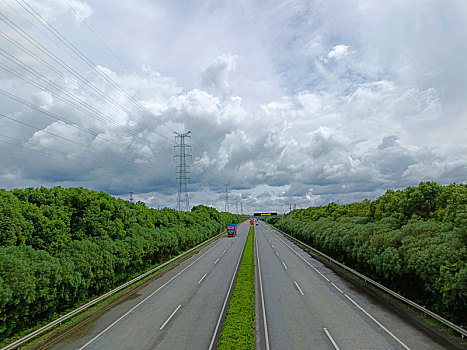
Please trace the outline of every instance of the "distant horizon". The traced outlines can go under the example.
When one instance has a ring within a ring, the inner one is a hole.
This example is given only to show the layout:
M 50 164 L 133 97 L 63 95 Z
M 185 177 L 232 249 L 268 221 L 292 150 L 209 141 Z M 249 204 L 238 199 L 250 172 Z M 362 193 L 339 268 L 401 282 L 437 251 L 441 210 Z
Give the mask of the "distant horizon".
M 373 199 L 365 198 L 359 201 L 350 202 L 346 203 L 330 202 L 320 205 L 314 205 L 306 207 L 297 207 L 291 209 L 293 210 L 306 209 L 312 207 L 324 207 L 328 205 L 333 203 L 340 206 L 355 203 L 360 203 L 366 201 L 374 201 L 389 191 L 402 191 L 410 187 L 418 187 L 422 182 L 420 184 L 413 186 L 408 186 L 403 188 L 393 189 L 387 189 L 385 192 Z M 290 208 L 284 211 L 270 210 L 262 208 L 264 210 L 245 211 L 242 213 L 240 212 L 230 211 L 226 213 L 235 214 L 249 216 L 253 217 L 255 213 L 269 213 L 276 212 L 278 216 L 289 213 L 290 212 Z M 159 210 L 165 209 L 169 209 L 176 210 L 176 205 L 165 205 L 150 206 L 146 203 L 142 201 L 135 201 L 135 199 L 132 203 L 142 202 L 149 208 Z M 36 187 L 12 188 L 8 189 L 0 188 L 0 190 L 10 191 L 16 189 L 24 189 L 31 188 L 38 189 L 42 187 L 49 189 L 56 187 L 67 189 L 72 188 L 80 188 L 80 186 L 76 187 L 65 187 L 56 185 L 51 187 L 41 186 Z M 97 192 L 103 192 L 117 199 L 126 201 L 131 202 L 129 199 L 120 197 L 118 195 L 114 195 L 104 191 L 90 189 L 81 186 L 81 188 L 92 191 Z M 195 204 L 190 204 L 190 211 L 195 207 L 199 205 L 210 207 L 216 210 L 220 213 L 225 211 L 220 208 L 216 208 L 215 206 L 201 203 L 197 203 Z M 454 182 L 449 184 L 437 184 L 442 186 L 459 185 L 467 185 L 467 183 L 458 183 Z M 431 182 L 430 180 L 425 182 Z

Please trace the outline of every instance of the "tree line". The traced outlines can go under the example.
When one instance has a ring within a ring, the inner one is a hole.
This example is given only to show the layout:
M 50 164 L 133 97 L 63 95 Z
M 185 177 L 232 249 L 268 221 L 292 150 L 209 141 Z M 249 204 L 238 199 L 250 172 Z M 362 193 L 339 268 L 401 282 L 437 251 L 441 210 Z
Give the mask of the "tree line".
M 285 232 L 329 255 L 408 298 L 442 315 L 458 325 L 467 326 L 467 242 L 467 184 L 440 185 L 434 182 L 422 182 L 416 187 L 411 186 L 402 190 L 390 190 L 373 201 L 368 200 L 344 205 L 333 203 L 323 206 L 295 210 L 282 219 L 273 217 L 270 222 Z
M 103 192 L 97 192 L 81 188 L 43 188 L 0 190 L 0 340 L 32 327 L 39 323 L 51 320 L 71 309 L 121 284 L 151 267 L 185 251 L 220 232 L 221 228 L 221 214 L 211 207 L 197 206 L 190 212 L 181 212 L 166 208 L 159 210 L 148 208 L 143 202 L 133 203 L 115 198 Z M 241 216 L 222 212 L 224 224 L 237 223 L 243 220 Z

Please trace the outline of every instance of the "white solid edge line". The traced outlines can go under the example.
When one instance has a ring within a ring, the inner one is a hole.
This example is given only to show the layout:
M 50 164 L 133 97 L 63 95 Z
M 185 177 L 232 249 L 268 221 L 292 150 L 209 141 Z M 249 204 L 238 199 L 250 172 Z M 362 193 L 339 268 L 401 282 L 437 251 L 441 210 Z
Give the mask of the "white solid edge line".
M 262 311 L 264 327 L 265 344 L 266 350 L 270 349 L 269 343 L 269 339 L 267 326 L 267 322 L 265 310 L 264 294 L 263 292 L 262 279 L 261 275 L 260 262 L 259 253 L 256 235 L 255 234 L 256 255 L 258 263 L 258 274 L 260 289 L 262 307 Z
M 206 272 L 198 282 L 198 284 L 200 284 L 206 276 L 207 274 Z
M 16 348 L 20 345 L 30 340 L 48 330 L 54 327 L 59 323 L 66 320 L 82 311 L 116 293 L 117 292 L 150 275 L 178 259 L 199 248 L 208 243 L 211 243 L 217 239 L 222 239 L 224 233 L 221 233 L 207 240 L 179 255 L 151 269 L 107 292 L 95 298 L 83 305 L 58 318 L 53 321 L 17 340 L 5 346 L 0 350 L 6 350 Z
M 233 285 L 238 268 L 243 254 L 242 254 L 245 248 L 247 239 L 246 237 L 245 242 L 243 248 L 240 253 L 240 255 L 237 262 L 236 267 L 233 274 L 230 285 L 225 298 L 222 309 L 221 310 L 220 315 L 217 322 L 208 350 L 209 350 L 213 349 L 214 343 L 220 324 L 223 315 L 228 299 L 228 297 L 233 286 Z
M 296 281 L 294 281 L 294 283 L 301 294 L 303 297 L 304 294 L 302 290 Z
M 286 264 L 282 261 L 281 260 L 282 264 L 287 271 L 287 267 Z
M 340 349 L 329 332 L 326 328 L 323 328 L 324 331 L 333 345 L 336 350 L 340 350 Z
M 363 312 L 379 326 L 384 330 L 400 344 L 406 349 L 409 350 L 411 349 L 406 345 L 396 336 L 383 325 L 371 315 L 350 297 L 346 294 L 343 295 L 348 299 Z
M 207 250 L 204 254 L 200 256 L 177 274 L 170 279 L 161 286 L 154 291 L 124 314 L 115 321 L 94 337 L 78 349 L 81 350 L 85 348 L 99 338 L 103 334 L 124 318 L 138 307 L 147 300 L 177 277 L 205 255 L 220 243 L 222 241 L 218 241 L 214 246 Z
M 219 262 L 219 257 L 214 263 L 215 264 L 217 264 L 218 260 Z
M 344 293 L 339 287 L 332 282 L 330 282 L 333 287 L 337 289 L 340 293 Z
M 160 330 L 164 330 L 163 329 L 175 314 L 180 308 L 181 306 L 180 304 L 172 313 L 168 318 L 163 324 L 160 328 Z
M 390 335 L 398 342 L 407 350 L 411 349 L 406 345 L 398 338 L 391 332 L 372 316 L 358 304 L 346 294 L 344 294 L 348 299 L 378 325 Z M 268 227 L 269 230 L 280 240 L 293 251 L 296 255 L 300 257 L 304 262 L 313 267 L 309 262 L 302 257 L 291 247 L 276 234 L 273 230 Z M 320 273 L 323 277 L 325 276 Z

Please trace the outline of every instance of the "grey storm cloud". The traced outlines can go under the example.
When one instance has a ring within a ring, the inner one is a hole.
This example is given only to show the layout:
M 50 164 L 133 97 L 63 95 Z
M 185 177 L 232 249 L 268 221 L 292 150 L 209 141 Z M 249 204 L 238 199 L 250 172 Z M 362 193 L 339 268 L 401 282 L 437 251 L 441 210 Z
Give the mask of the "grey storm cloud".
M 222 55 L 217 57 L 216 61 L 206 68 L 202 75 L 202 85 L 204 88 L 211 89 L 224 95 L 229 95 L 232 89 L 231 82 L 229 78 L 231 73 L 235 72 L 236 66 L 236 61 L 238 57 L 234 55 Z
M 189 198 L 193 205 L 201 203 L 223 208 L 225 184 L 229 184 L 232 209 L 236 198 L 241 198 L 246 211 L 271 210 L 284 211 L 290 205 L 301 207 L 374 198 L 389 188 L 400 188 L 428 180 L 446 183 L 467 181 L 467 101 L 464 87 L 467 82 L 467 69 L 463 59 L 467 53 L 467 8 L 462 1 L 427 1 L 419 6 L 412 3 L 369 3 L 364 1 L 335 4 L 323 0 L 267 3 L 261 1 L 217 2 L 205 6 L 189 1 L 183 6 L 175 2 L 113 1 L 69 1 L 71 7 L 58 0 L 30 1 L 31 5 L 82 51 L 95 65 L 88 66 L 38 31 L 34 19 L 20 16 L 21 9 L 9 0 L 2 11 L 83 78 L 74 75 L 62 66 L 57 73 L 21 49 L 22 45 L 37 54 L 37 49 L 2 22 L 0 29 L 14 39 L 18 46 L 0 37 L 1 47 L 26 66 L 29 70 L 0 55 L 0 88 L 38 107 L 34 110 L 2 93 L 0 124 L 0 188 L 34 186 L 83 186 L 126 198 L 131 188 L 136 192 L 135 198 L 155 207 L 175 205 L 177 189 L 174 132 L 191 131 Z M 83 20 L 96 31 L 112 52 L 90 33 Z M 34 78 L 34 70 L 48 80 L 35 79 L 36 86 L 25 80 Z M 59 64 L 40 53 L 54 68 Z M 70 100 L 79 101 L 80 108 L 70 105 Z

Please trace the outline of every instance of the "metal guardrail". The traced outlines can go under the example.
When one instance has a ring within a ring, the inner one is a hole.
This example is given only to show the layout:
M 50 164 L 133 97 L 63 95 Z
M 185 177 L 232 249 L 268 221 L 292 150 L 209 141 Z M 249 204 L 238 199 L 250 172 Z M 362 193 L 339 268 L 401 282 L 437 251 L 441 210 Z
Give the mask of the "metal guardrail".
M 434 319 L 440 322 L 446 326 L 456 331 L 461 334 L 463 340 L 467 335 L 467 330 L 453 323 L 439 315 L 412 301 L 404 297 L 375 281 L 353 269 L 343 264 L 329 256 L 310 246 L 306 244 L 292 236 L 272 226 L 276 230 L 280 232 L 294 241 L 304 246 L 335 264 L 359 277 L 365 281 L 382 290 L 401 301 L 407 304 L 428 315 Z
M 9 344 L 0 350 L 8 350 L 13 349 L 42 334 L 51 329 L 62 322 L 79 313 L 119 291 L 144 278 L 180 258 L 208 243 L 215 240 L 226 233 L 224 231 L 219 234 L 205 241 L 183 253 L 146 272 L 110 291 L 98 297 L 76 309 L 64 315 L 40 328 L 19 339 L 14 342 Z

